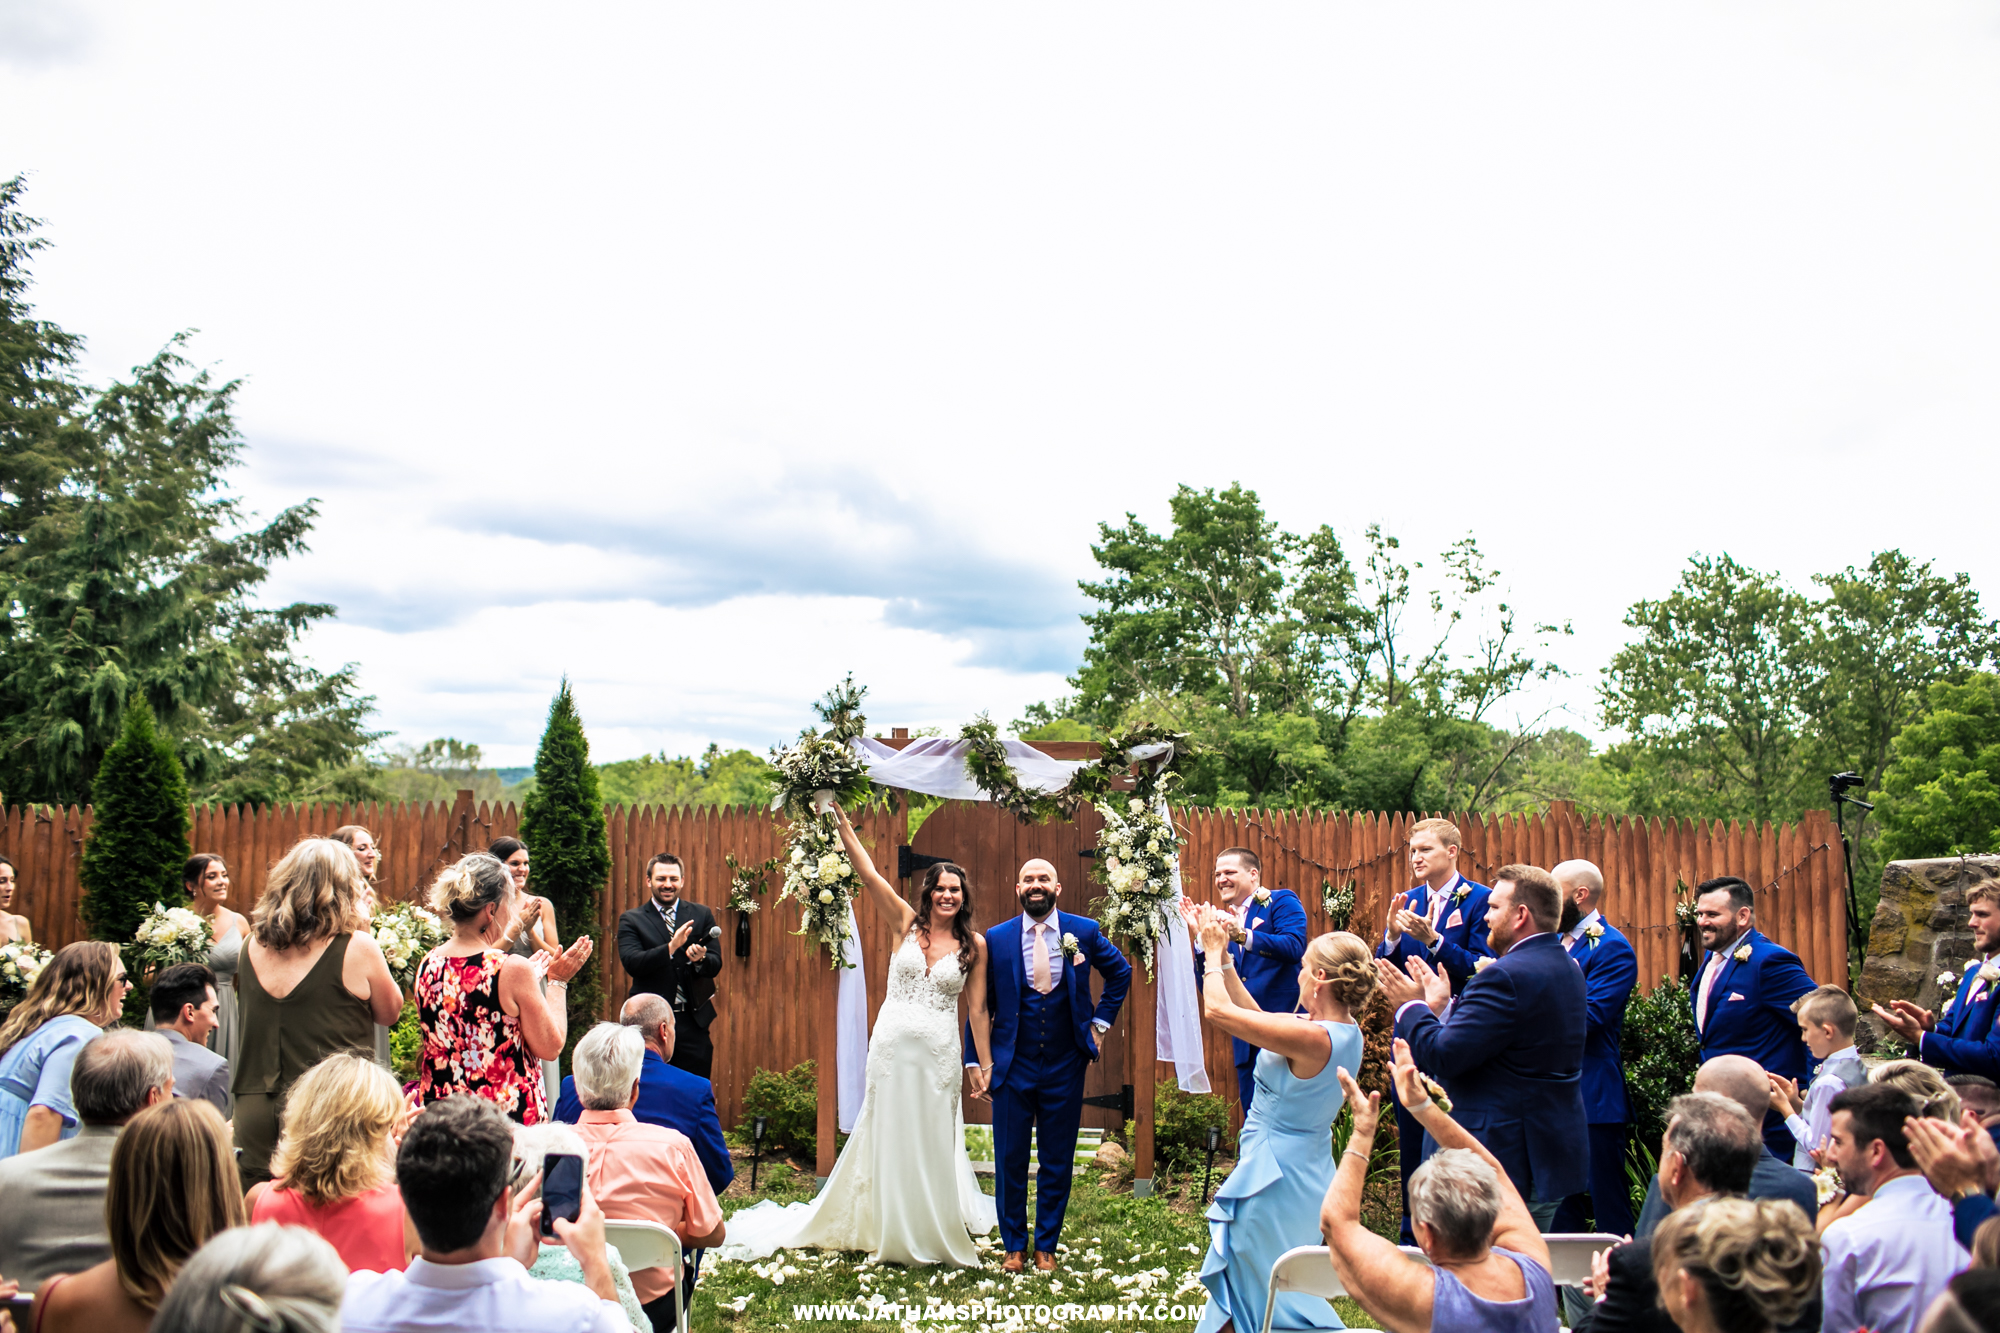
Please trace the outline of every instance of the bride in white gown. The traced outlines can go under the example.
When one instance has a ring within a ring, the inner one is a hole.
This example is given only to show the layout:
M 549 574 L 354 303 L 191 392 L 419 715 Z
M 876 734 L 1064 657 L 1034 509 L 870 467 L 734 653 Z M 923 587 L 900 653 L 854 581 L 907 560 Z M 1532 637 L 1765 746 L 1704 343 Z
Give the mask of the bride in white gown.
M 987 964 L 985 937 L 971 930 L 965 872 L 955 865 L 934 865 L 925 874 L 918 906 L 912 909 L 878 873 L 843 812 L 838 812 L 843 842 L 872 902 L 896 928 L 900 942 L 889 963 L 886 995 L 870 1039 L 865 1095 L 858 1121 L 824 1189 L 814 1201 L 781 1207 L 768 1200 L 729 1217 L 727 1242 L 715 1252 L 718 1259 L 763 1258 L 776 1249 L 808 1247 L 867 1251 L 875 1263 L 980 1265 L 970 1234 L 986 1234 L 997 1224 L 993 1199 L 979 1189 L 964 1142 L 958 997 L 969 986 L 972 1030 L 981 1068 L 972 1075 L 977 1090 L 991 1066 L 985 971 Z

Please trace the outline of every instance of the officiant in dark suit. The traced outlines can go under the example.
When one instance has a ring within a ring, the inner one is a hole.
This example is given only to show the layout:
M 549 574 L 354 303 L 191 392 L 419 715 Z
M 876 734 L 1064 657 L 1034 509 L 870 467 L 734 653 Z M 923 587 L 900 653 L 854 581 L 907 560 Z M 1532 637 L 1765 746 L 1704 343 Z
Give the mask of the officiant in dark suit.
M 648 862 L 645 882 L 651 896 L 646 903 L 621 915 L 617 932 L 618 958 L 632 982 L 631 993 L 655 993 L 666 999 L 674 1010 L 677 1038 L 671 1066 L 707 1079 L 711 1073 L 714 1048 L 708 1031 L 716 1016 L 714 979 L 723 965 L 720 953 L 713 948 L 715 919 L 709 907 L 681 898 L 685 875 L 679 857 L 659 852 Z

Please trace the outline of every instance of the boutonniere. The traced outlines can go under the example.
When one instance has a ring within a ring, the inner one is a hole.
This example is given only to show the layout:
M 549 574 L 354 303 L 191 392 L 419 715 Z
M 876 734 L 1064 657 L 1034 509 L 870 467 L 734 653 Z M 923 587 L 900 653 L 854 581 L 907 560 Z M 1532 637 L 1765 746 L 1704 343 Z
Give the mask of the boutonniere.
M 1465 882 L 1461 881 L 1453 896 L 1453 902 L 1461 902 L 1469 896 L 1470 888 Z
M 1750 961 L 1752 950 L 1750 945 L 1745 944 L 1734 951 L 1734 958 L 1741 963 L 1746 963 Z
M 1061 937 L 1060 950 L 1065 959 L 1073 959 L 1081 950 L 1076 936 L 1072 933 L 1066 933 Z
M 1494 959 L 1482 956 L 1476 959 L 1474 965 L 1474 969 L 1475 973 L 1482 971 L 1493 963 Z
M 1989 962 L 1981 967 L 1977 975 L 1980 980 L 1990 987 L 2000 985 L 2000 962 Z
M 1261 886 L 1254 891 L 1253 896 L 1254 900 L 1260 905 L 1266 905 L 1270 902 L 1271 894 L 1268 889 Z
M 1604 929 L 1601 922 L 1594 922 L 1584 930 L 1584 934 L 1589 942 L 1589 948 L 1596 948 L 1604 935 Z

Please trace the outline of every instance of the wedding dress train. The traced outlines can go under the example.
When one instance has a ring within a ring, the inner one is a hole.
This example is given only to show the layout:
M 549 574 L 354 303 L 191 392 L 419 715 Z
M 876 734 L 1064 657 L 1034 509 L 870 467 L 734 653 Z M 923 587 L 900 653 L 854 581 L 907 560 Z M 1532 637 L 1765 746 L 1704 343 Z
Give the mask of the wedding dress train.
M 858 1120 L 826 1186 L 814 1201 L 781 1206 L 767 1200 L 729 1217 L 725 1243 L 714 1252 L 719 1260 L 761 1259 L 778 1249 L 807 1247 L 868 1252 L 872 1261 L 912 1265 L 944 1263 L 977 1268 L 980 1259 L 969 1235 L 989 1233 L 997 1224 L 993 1199 L 980 1190 L 965 1145 L 960 1091 L 963 1074 L 956 1004 L 967 979 L 954 953 L 927 970 L 913 932 L 891 957 L 885 998 L 870 1040 L 865 1097 Z

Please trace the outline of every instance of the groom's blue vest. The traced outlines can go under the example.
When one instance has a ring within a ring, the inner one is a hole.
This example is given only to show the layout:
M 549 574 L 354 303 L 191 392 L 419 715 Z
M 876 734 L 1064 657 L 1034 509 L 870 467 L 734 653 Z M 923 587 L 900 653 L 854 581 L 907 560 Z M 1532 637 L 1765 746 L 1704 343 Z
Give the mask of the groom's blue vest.
M 1023 988 L 1019 1010 L 1020 1018 L 1014 1048 L 1014 1061 L 1033 1069 L 1043 1070 L 1074 1060 L 1080 1062 L 1084 1059 L 1068 1030 L 1069 1002 L 1059 989 L 1044 995 L 1030 988 Z

